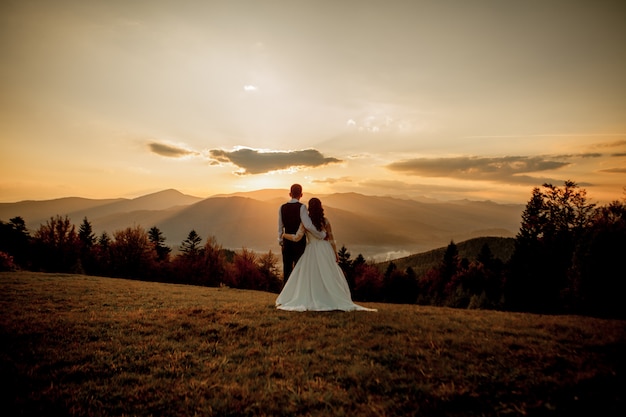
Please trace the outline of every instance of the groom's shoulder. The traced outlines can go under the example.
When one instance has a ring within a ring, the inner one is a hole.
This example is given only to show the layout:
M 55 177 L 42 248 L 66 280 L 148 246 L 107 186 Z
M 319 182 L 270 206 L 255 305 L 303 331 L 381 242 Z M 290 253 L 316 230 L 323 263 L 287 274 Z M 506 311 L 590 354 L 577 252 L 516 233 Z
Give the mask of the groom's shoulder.
M 284 203 L 280 206 L 280 212 L 283 213 L 291 212 L 296 210 L 301 211 L 304 204 L 300 202 L 290 202 L 292 201 Z

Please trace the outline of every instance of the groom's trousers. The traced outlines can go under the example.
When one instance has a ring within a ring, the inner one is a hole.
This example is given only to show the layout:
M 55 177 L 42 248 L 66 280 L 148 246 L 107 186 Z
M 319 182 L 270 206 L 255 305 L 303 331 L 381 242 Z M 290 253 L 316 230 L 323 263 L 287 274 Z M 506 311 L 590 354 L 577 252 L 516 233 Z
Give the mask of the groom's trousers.
M 306 239 L 302 238 L 299 242 L 293 242 L 286 239 L 283 240 L 282 251 L 283 263 L 284 283 L 286 283 L 300 257 L 301 257 L 305 249 L 306 245 Z

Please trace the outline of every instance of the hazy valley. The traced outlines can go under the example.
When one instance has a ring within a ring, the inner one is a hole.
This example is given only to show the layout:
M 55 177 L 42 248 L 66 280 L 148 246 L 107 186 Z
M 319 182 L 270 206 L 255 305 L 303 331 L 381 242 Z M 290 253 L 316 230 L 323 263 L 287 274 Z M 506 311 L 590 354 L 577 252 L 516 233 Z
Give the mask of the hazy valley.
M 286 190 L 266 190 L 213 196 L 205 199 L 183 194 L 175 190 L 165 190 L 133 199 L 90 199 L 74 197 L 42 201 L 24 201 L 13 203 L 0 203 L 0 220 L 6 221 L 20 215 L 31 232 L 55 215 L 68 216 L 77 227 L 86 216 L 97 235 L 105 231 L 110 234 L 130 226 L 139 225 L 147 229 L 156 226 L 163 232 L 169 246 L 176 249 L 193 228 L 204 240 L 213 235 L 224 248 L 237 249 L 244 247 L 258 252 L 279 251 L 277 240 L 277 216 L 279 205 L 289 199 Z M 456 242 L 479 236 L 513 237 L 519 228 L 523 205 L 508 205 L 485 201 L 457 201 L 453 202 L 425 201 L 347 193 L 323 195 L 304 194 L 303 202 L 307 203 L 310 197 L 319 197 L 324 205 L 327 217 L 331 220 L 338 246 L 345 245 L 355 257 L 360 252 L 364 257 L 378 260 L 393 259 L 446 246 L 452 239 Z

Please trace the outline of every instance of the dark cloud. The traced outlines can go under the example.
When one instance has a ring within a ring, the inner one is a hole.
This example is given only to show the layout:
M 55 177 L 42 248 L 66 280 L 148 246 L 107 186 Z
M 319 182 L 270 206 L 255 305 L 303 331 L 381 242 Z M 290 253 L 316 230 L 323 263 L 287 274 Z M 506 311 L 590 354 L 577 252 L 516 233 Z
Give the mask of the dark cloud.
M 222 163 L 231 163 L 239 167 L 244 171 L 240 174 L 257 174 L 295 167 L 315 167 L 343 161 L 329 157 L 324 157 L 319 151 L 312 149 L 297 151 L 280 152 L 276 151 L 271 152 L 267 152 L 246 148 L 242 148 L 231 152 L 222 150 L 211 150 L 210 155 L 213 160 Z
M 621 174 L 626 173 L 626 168 L 612 168 L 610 169 L 605 169 L 600 171 L 600 172 L 609 173 L 616 173 Z
M 579 156 L 582 158 L 596 158 L 603 157 L 604 155 L 600 153 L 584 153 Z
M 599 148 L 609 148 L 622 147 L 626 147 L 626 140 L 617 140 L 619 141 L 608 142 L 598 143 L 594 145 L 594 147 Z
M 170 145 L 153 142 L 148 144 L 148 146 L 152 152 L 161 156 L 173 158 L 178 158 L 190 155 L 194 155 L 198 153 Z
M 387 165 L 388 169 L 398 172 L 402 172 L 412 175 L 428 177 L 445 177 L 478 180 L 488 180 L 509 183 L 536 183 L 539 179 L 525 174 L 558 169 L 568 165 L 570 163 L 538 157 L 511 156 L 494 158 L 476 157 L 430 158 L 419 158 L 400 161 Z M 540 181 L 548 180 L 555 181 L 546 178 Z

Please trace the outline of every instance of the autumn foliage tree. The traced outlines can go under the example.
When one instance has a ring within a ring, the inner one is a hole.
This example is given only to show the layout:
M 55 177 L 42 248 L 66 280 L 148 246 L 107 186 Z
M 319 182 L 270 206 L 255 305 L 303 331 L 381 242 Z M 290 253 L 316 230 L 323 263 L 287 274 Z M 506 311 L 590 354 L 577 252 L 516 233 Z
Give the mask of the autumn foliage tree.
M 383 293 L 384 285 L 384 276 L 378 268 L 377 266 L 369 263 L 364 263 L 354 266 L 354 289 L 352 292 L 353 300 L 363 301 L 378 302 L 382 301 L 384 297 Z
M 257 258 L 255 254 L 247 249 L 244 248 L 235 254 L 233 261 L 231 265 L 228 284 L 235 288 L 261 289 L 264 278 L 257 266 Z
M 135 226 L 114 232 L 113 240 L 110 246 L 111 262 L 113 266 L 113 272 L 115 276 L 134 278 L 140 278 L 150 271 L 153 259 L 152 252 L 152 247 L 147 232 L 140 226 Z
M 257 288 L 261 290 L 278 293 L 282 288 L 282 281 L 278 267 L 279 259 L 271 250 L 268 253 L 258 256 L 257 261 L 257 267 L 261 275 L 261 281 Z
M 58 215 L 55 217 L 51 217 L 46 223 L 41 225 L 34 235 L 34 241 L 35 263 L 38 269 L 50 272 L 76 272 L 76 269 L 79 264 L 79 256 L 80 248 L 78 236 L 75 227 L 71 222 L 68 216 L 62 217 Z
M 417 278 L 413 269 L 409 267 L 405 271 L 399 270 L 393 262 L 390 263 L 384 275 L 384 302 L 395 303 L 412 304 L 416 302 L 417 298 Z

